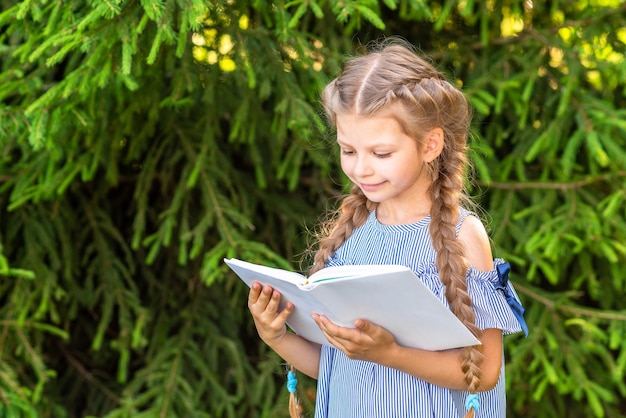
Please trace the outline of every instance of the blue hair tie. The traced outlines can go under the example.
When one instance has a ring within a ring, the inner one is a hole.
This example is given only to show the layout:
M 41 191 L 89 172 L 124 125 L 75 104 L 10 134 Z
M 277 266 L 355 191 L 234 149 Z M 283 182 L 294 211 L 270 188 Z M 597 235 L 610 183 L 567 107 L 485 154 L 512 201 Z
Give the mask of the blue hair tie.
M 467 411 L 469 411 L 472 407 L 476 413 L 479 409 L 480 407 L 480 403 L 479 396 L 476 394 L 469 394 L 466 399 L 465 406 Z
M 297 381 L 296 374 L 292 371 L 288 371 L 287 376 L 287 388 L 290 393 L 295 393 L 298 380 Z

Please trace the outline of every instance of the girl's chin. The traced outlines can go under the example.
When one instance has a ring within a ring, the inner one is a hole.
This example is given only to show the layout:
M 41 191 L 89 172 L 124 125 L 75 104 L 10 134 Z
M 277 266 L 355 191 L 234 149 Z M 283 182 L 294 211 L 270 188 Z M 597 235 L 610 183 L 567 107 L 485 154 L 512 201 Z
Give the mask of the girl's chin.
M 361 190 L 365 196 L 368 200 L 374 203 L 380 203 L 385 200 L 379 193 L 369 192 L 361 188 Z

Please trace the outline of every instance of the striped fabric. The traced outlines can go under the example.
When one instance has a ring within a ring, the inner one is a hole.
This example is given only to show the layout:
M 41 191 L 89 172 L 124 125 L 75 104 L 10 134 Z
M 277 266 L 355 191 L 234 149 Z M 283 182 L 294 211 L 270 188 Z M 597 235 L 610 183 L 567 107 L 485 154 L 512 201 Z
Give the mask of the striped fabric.
M 444 418 L 463 417 L 465 412 L 464 404 L 467 393 L 446 389 L 426 382 L 399 371 L 370 362 L 348 359 L 341 351 L 329 346 L 322 346 L 318 384 L 315 418 Z M 435 265 L 435 254 L 428 231 L 429 217 L 410 225 L 381 225 L 373 211 L 364 225 L 357 229 L 347 241 L 338 249 L 327 265 L 388 264 L 400 264 L 410 267 L 444 304 L 448 305 L 445 295 L 445 289 L 438 277 Z M 482 329 L 497 328 L 508 334 L 522 331 L 518 323 L 501 292 L 496 290 L 497 274 L 495 270 L 484 272 L 470 268 L 467 278 L 468 291 L 473 301 L 477 326 Z M 502 367 L 499 381 L 492 391 L 479 393 L 481 406 L 475 418 L 505 418 L 505 388 L 504 367 Z M 462 222 L 471 212 L 462 209 L 457 234 Z M 494 266 L 504 261 L 495 259 Z M 511 293 L 517 298 L 512 286 Z

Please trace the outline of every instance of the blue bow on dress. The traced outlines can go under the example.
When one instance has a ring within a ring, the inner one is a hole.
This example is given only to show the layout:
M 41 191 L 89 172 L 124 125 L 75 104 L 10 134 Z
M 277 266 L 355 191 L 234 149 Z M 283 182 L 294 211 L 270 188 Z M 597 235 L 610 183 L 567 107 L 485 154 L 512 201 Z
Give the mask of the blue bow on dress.
M 528 328 L 524 318 L 525 310 L 519 301 L 512 294 L 508 287 L 508 275 L 511 269 L 510 268 L 510 263 L 506 262 L 498 265 L 496 268 L 499 280 L 497 289 L 502 291 L 508 304 L 511 308 L 514 315 L 518 321 L 525 335 L 528 336 Z

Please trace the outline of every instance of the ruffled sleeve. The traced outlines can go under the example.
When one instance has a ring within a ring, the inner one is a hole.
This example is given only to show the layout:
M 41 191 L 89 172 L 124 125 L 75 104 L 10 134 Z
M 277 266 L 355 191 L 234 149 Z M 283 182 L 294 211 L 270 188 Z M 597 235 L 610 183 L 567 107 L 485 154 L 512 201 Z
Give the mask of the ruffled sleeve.
M 495 259 L 494 264 L 494 269 L 487 272 L 481 271 L 470 267 L 467 277 L 468 291 L 472 301 L 476 317 L 476 325 L 481 329 L 495 328 L 503 330 L 503 334 L 513 334 L 521 331 L 528 335 L 528 329 L 524 317 L 524 309 L 514 288 L 508 278 L 510 270 L 510 265 L 501 259 Z
M 468 292 L 471 298 L 475 315 L 475 322 L 478 328 L 483 329 L 494 328 L 502 330 L 503 334 L 511 334 L 523 331 L 527 336 L 528 330 L 524 318 L 524 310 L 518 296 L 508 278 L 510 268 L 509 264 L 500 259 L 494 259 L 494 268 L 487 272 L 470 267 L 466 277 Z M 416 265 L 412 267 L 420 279 L 445 305 L 449 306 L 445 293 L 445 285 L 440 281 L 436 265 L 428 263 Z

